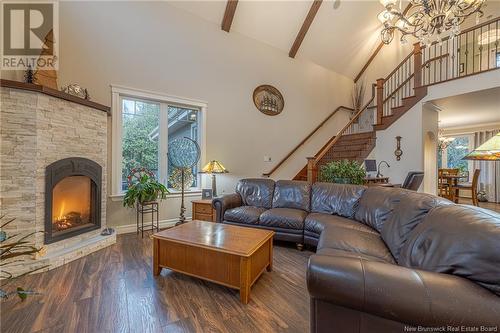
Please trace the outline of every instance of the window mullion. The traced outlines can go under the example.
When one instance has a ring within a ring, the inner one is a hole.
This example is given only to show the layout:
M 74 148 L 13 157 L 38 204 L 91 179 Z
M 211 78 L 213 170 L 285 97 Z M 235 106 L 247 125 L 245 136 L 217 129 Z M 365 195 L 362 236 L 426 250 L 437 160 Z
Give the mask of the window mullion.
M 159 142 L 158 140 L 159 147 L 159 156 L 158 160 L 159 166 L 159 174 L 160 182 L 166 186 L 168 182 L 168 163 L 167 159 L 168 143 L 168 106 L 165 102 L 160 104 L 159 131 Z

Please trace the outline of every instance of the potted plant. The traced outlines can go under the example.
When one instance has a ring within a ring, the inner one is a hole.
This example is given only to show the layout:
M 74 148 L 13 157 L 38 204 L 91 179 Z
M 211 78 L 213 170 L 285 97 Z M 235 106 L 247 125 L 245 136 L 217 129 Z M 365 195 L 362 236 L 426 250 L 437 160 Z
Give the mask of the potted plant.
M 140 175 L 137 182 L 130 184 L 124 196 L 123 205 L 129 207 L 134 207 L 137 202 L 142 203 L 153 201 L 160 199 L 165 199 L 167 194 L 169 192 L 165 186 L 157 181 L 155 178 L 145 173 L 145 174 Z
M 344 160 L 337 161 L 333 161 L 327 164 L 323 165 L 320 169 L 319 180 L 323 182 L 339 183 L 344 184 L 353 184 L 362 185 L 366 176 L 366 172 L 362 165 L 356 161 Z

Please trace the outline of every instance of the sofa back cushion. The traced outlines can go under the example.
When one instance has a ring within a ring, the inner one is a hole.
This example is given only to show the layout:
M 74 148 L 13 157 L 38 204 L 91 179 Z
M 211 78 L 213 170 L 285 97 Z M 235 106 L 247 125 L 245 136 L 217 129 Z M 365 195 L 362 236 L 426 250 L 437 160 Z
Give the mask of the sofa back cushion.
M 399 203 L 395 206 L 393 211 L 381 229 L 381 235 L 384 241 L 391 251 L 394 258 L 398 261 L 401 250 L 415 227 L 422 222 L 424 218 L 432 208 L 441 205 L 452 204 L 447 200 L 430 194 L 420 193 L 412 191 L 405 191 L 405 195 L 401 195 Z
M 311 187 L 309 183 L 305 181 L 281 180 L 276 182 L 273 200 L 272 204 L 273 208 L 287 208 L 300 209 L 306 211 L 310 211 L 310 203 Z
M 315 213 L 319 213 L 334 214 L 349 218 L 353 217 L 356 211 L 360 199 L 366 187 L 362 186 L 328 183 L 316 183 L 312 186 L 311 207 L 311 211 Z
M 412 231 L 408 240 L 400 252 L 400 264 L 412 268 L 416 268 L 441 273 L 452 274 L 466 278 L 479 284 L 500 296 L 500 215 L 491 211 L 469 206 L 455 205 L 443 205 L 433 209 L 427 214 L 422 222 Z
M 268 209 L 272 208 L 272 203 L 275 185 L 274 181 L 270 179 L 241 179 L 237 184 L 236 188 L 236 192 L 241 196 L 243 205 L 250 206 L 260 207 Z
M 355 220 L 356 220 L 365 224 L 380 232 L 384 224 L 390 217 L 395 207 L 399 202 L 401 197 L 405 194 L 406 190 L 396 188 L 392 188 L 380 186 L 371 186 L 365 190 L 359 201 L 358 208 L 355 214 Z

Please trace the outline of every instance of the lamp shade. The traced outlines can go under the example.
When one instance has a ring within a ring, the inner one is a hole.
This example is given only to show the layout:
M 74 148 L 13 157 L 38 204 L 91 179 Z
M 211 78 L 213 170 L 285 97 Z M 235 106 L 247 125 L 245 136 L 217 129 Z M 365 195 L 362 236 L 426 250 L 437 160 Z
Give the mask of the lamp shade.
M 491 138 L 468 154 L 462 159 L 469 160 L 491 160 L 493 161 L 500 160 L 500 132 L 498 134 Z
M 203 167 L 200 173 L 214 174 L 219 173 L 228 173 L 228 172 L 224 166 L 218 161 L 216 160 L 212 160 Z

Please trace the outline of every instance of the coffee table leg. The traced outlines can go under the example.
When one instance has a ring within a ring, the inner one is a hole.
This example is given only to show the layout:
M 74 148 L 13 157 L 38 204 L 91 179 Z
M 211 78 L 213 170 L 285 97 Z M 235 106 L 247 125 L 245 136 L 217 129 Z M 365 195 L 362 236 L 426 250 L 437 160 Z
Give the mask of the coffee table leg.
M 153 274 L 154 276 L 158 276 L 160 273 L 161 269 L 159 265 L 159 241 L 157 238 L 153 238 Z
M 272 271 L 273 261 L 273 242 L 272 238 L 268 241 L 269 243 L 269 263 L 266 269 L 267 269 L 268 272 Z
M 242 257 L 240 260 L 240 299 L 243 304 L 248 304 L 249 300 L 250 292 L 250 282 L 251 284 L 250 277 L 251 272 L 250 267 L 250 262 L 249 258 Z

